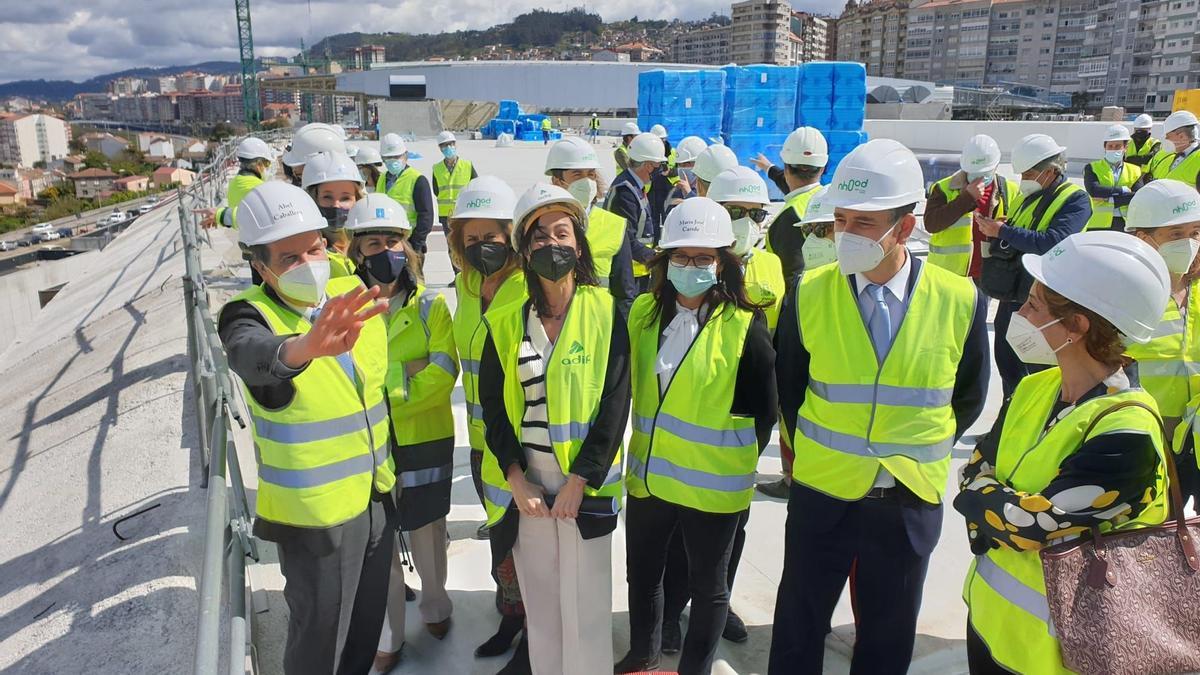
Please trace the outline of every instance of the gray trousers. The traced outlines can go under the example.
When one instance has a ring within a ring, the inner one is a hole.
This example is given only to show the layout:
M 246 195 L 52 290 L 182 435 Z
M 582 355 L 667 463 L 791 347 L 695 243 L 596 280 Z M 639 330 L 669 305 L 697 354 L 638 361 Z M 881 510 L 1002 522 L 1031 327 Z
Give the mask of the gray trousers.
M 447 571 L 446 528 L 446 518 L 440 518 L 408 534 L 412 562 L 421 582 L 418 607 L 423 623 L 429 624 L 441 622 L 451 617 L 453 604 L 446 590 Z M 386 616 L 379 639 L 378 652 L 394 653 L 400 650 L 404 643 L 406 614 L 404 565 L 398 552 L 391 556 L 391 575 L 389 584 Z
M 388 522 L 392 512 L 389 494 L 387 503 L 373 500 L 362 514 L 337 527 L 289 536 L 276 542 L 281 571 L 285 579 L 284 596 L 289 608 L 288 632 L 284 655 L 284 672 L 288 675 L 366 674 L 375 656 L 375 642 L 384 618 L 390 560 L 394 545 L 393 529 Z

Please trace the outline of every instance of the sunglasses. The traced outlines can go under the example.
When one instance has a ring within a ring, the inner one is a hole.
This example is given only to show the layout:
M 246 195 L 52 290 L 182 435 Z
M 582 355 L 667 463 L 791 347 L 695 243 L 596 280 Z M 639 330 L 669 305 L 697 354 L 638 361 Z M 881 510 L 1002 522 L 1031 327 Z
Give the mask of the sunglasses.
M 732 219 L 736 220 L 745 217 L 749 217 L 753 222 L 761 224 L 766 218 L 768 214 L 766 210 L 761 208 L 748 208 L 737 206 L 725 206 L 726 209 Z

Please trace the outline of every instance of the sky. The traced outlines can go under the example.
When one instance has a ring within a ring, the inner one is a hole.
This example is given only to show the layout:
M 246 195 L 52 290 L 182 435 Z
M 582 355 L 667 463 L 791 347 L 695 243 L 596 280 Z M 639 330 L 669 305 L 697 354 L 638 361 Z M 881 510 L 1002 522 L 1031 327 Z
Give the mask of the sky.
M 0 63 L 0 82 L 28 79 L 80 80 L 129 68 L 183 65 L 213 60 L 236 61 L 238 56 L 234 2 L 225 0 L 4 0 L 5 9 L 0 15 L 0 42 L 4 53 Z M 535 8 L 563 10 L 578 6 L 579 0 L 394 0 L 381 2 L 358 0 L 250 0 L 257 56 L 285 56 L 297 53 L 302 37 L 307 45 L 331 34 L 355 31 L 429 33 L 486 28 Z M 647 15 L 645 0 L 593 0 L 590 11 L 598 11 L 605 20 L 619 20 L 637 15 L 646 19 L 697 19 L 717 12 L 728 15 L 731 0 L 658 0 L 654 16 Z M 808 0 L 809 8 L 794 2 L 798 9 L 839 12 L 844 0 Z

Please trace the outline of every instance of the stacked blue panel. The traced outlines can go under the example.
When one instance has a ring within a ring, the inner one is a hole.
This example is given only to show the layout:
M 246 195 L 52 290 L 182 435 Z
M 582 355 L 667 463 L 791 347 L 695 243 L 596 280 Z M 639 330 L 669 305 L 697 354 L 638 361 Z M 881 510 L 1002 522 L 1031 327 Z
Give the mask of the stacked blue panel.
M 768 134 L 788 133 L 793 128 L 799 72 L 795 66 L 752 65 L 743 67 L 728 66 L 722 69 L 726 73 L 724 111 L 722 129 L 725 134 L 745 134 L 749 133 Z
M 715 70 L 659 70 L 645 71 L 639 74 L 638 107 L 638 124 L 641 129 L 648 130 L 655 124 L 662 124 L 668 131 L 670 138 L 677 140 L 690 135 L 695 135 L 710 139 L 719 136 L 724 102 L 725 72 Z
M 862 131 L 865 117 L 866 91 L 866 74 L 863 64 L 850 62 L 815 62 L 801 65 L 799 89 L 795 114 L 795 125 L 819 128 L 829 144 L 829 159 L 821 182 L 828 185 L 842 158 L 853 149 L 867 140 L 867 134 Z
M 740 165 L 754 167 L 753 160 L 761 153 L 773 161 L 777 161 L 788 133 L 774 134 L 753 134 L 725 134 L 724 139 L 725 143 L 734 153 L 737 157 Z M 765 172 L 760 172 L 767 184 L 769 196 L 773 200 L 782 200 L 783 194 L 767 176 Z

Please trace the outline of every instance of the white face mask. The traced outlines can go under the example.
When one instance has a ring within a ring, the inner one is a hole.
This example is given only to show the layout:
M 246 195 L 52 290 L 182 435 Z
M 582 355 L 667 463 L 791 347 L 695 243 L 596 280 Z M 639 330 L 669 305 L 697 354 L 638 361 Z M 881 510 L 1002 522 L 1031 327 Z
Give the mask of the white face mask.
M 732 221 L 732 227 L 735 239 L 732 248 L 733 252 L 738 256 L 743 256 L 749 251 L 757 236 L 757 225 L 748 217 L 743 217 Z
M 1169 272 L 1175 275 L 1182 275 L 1188 272 L 1197 254 L 1200 250 L 1200 241 L 1192 238 L 1187 238 L 1166 243 L 1159 246 L 1158 251 L 1165 262 Z
M 878 240 L 847 232 L 835 232 L 834 237 L 837 259 L 841 272 L 846 275 L 870 271 L 878 266 L 887 255 L 880 242 L 890 234 L 895 228 L 897 224 L 893 224 Z
M 272 275 L 277 277 L 278 292 L 290 299 L 309 305 L 316 305 L 325 294 L 325 290 L 330 278 L 330 270 L 328 260 L 321 260 L 303 263 L 292 268 L 281 275 L 277 275 L 268 269 Z
M 1038 181 L 1032 180 L 1027 180 L 1023 179 L 1020 183 L 1019 188 L 1022 195 L 1029 196 L 1043 189 L 1043 186 Z
M 1042 331 L 1048 327 L 1061 322 L 1061 319 L 1056 319 L 1039 327 L 1034 325 L 1021 314 L 1013 313 L 1006 336 L 1006 340 L 1021 361 L 1029 364 L 1058 365 L 1056 354 L 1074 341 L 1070 338 L 1063 344 L 1056 348 L 1051 347 Z
M 566 190 L 586 209 L 591 207 L 598 191 L 598 187 L 595 180 L 588 178 L 581 178 L 571 183 Z
M 802 251 L 805 269 L 811 269 L 838 261 L 837 247 L 833 240 L 822 237 L 818 237 L 814 235 L 806 238 L 802 247 Z

